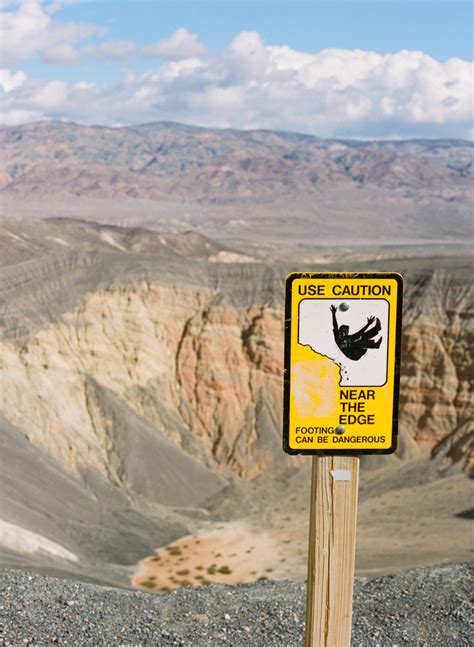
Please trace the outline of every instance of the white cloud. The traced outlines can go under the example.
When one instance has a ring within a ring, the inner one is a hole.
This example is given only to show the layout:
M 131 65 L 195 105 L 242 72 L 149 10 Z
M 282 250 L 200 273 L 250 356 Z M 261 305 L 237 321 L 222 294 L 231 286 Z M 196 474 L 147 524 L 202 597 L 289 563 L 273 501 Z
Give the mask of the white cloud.
M 53 14 L 58 12 L 69 6 L 80 4 L 85 4 L 91 2 L 91 0 L 54 0 L 46 6 L 46 10 L 49 14 Z
M 1 118 L 0 123 L 5 126 L 16 126 L 20 124 L 32 122 L 44 119 L 45 117 L 41 112 L 36 110 L 16 109 L 9 109 L 1 114 Z
M 116 62 L 125 62 L 137 47 L 133 42 L 126 40 L 116 40 L 104 41 L 96 45 L 87 45 L 78 50 L 77 46 L 93 36 L 102 35 L 105 31 L 92 24 L 60 21 L 50 16 L 67 6 L 89 0 L 57 0 L 45 6 L 38 0 L 21 0 L 14 10 L 0 13 L 2 34 L 1 53 L 3 62 L 13 65 L 22 59 L 28 59 L 39 53 L 43 62 L 54 64 L 77 64 L 85 57 L 110 60 Z
M 206 126 L 246 128 L 265 128 L 308 132 L 326 136 L 385 137 L 442 136 L 469 137 L 472 130 L 472 63 L 455 58 L 441 62 L 421 52 L 405 51 L 386 55 L 358 50 L 329 49 L 313 54 L 299 52 L 286 47 L 267 46 L 257 32 L 243 32 L 235 37 L 229 45 L 213 58 L 190 57 L 162 62 L 154 71 L 143 74 L 127 72 L 121 82 L 112 84 L 89 84 L 87 79 L 73 85 L 42 83 L 11 75 L 3 77 L 10 91 L 1 98 L 8 111 L 18 119 L 36 109 L 43 117 L 68 119 L 85 123 L 122 124 L 167 119 Z M 114 51 L 117 56 L 133 51 L 131 43 Z
M 78 82 L 73 85 L 73 89 L 82 90 L 90 90 L 96 87 L 96 84 L 88 82 Z
M 23 84 L 26 79 L 26 75 L 24 72 L 20 71 L 13 73 L 6 69 L 0 69 L 0 86 L 6 94 L 18 88 Z
M 51 81 L 38 87 L 37 91 L 32 94 L 30 98 L 26 101 L 26 105 L 30 104 L 31 108 L 38 109 L 44 112 L 50 111 L 56 111 L 58 107 L 67 108 L 69 99 L 67 86 L 64 82 L 58 81 Z
M 78 63 L 80 59 L 79 53 L 73 46 L 68 43 L 61 43 L 59 44 L 45 49 L 41 57 L 44 62 L 55 64 L 71 64 Z
M 83 49 L 83 54 L 93 58 L 109 60 L 119 62 L 125 62 L 136 49 L 136 45 L 132 41 L 124 40 L 113 40 L 103 42 L 96 46 L 89 46 Z
M 258 32 L 242 32 L 233 39 L 227 48 L 223 50 L 218 61 L 221 72 L 227 77 L 227 81 L 231 81 L 235 83 L 262 80 L 275 72 L 272 68 L 270 59 L 271 49 L 265 46 L 261 37 Z
M 207 48 L 204 44 L 200 42 L 196 34 L 190 33 L 186 28 L 181 28 L 177 30 L 168 38 L 142 48 L 142 53 L 148 57 L 161 57 L 166 59 L 177 60 L 181 59 L 199 57 L 207 52 Z
M 71 46 L 75 43 L 82 41 L 99 32 L 96 26 L 91 24 L 74 22 L 56 22 L 47 14 L 39 0 L 22 0 L 15 10 L 2 12 L 0 27 L 2 35 L 1 48 L 1 56 L 4 64 L 13 64 L 18 61 L 30 58 L 40 51 L 66 45 Z

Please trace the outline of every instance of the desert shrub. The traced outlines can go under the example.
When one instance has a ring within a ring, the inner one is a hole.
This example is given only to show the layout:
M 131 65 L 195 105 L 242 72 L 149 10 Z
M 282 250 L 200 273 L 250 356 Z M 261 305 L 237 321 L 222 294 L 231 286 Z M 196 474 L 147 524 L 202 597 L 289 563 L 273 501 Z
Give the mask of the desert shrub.
M 230 568 L 227 565 L 223 565 L 222 567 L 218 569 L 218 572 L 222 574 L 231 574 L 232 572 Z

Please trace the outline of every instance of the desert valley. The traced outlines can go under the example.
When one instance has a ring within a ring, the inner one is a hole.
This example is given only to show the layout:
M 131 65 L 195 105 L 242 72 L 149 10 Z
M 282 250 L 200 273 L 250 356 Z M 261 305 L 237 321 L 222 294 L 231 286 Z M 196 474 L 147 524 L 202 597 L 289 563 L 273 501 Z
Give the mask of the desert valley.
M 473 422 L 472 143 L 454 140 L 379 141 L 329 140 L 290 133 L 204 129 L 167 123 L 112 129 L 53 122 L 2 128 L 0 251 L 0 564 L 50 574 L 153 591 L 218 582 L 231 583 L 305 578 L 310 458 L 286 456 L 282 450 L 283 309 L 284 279 L 292 271 L 397 271 L 405 277 L 399 447 L 395 456 L 362 458 L 356 571 L 369 577 L 424 565 L 471 561 Z

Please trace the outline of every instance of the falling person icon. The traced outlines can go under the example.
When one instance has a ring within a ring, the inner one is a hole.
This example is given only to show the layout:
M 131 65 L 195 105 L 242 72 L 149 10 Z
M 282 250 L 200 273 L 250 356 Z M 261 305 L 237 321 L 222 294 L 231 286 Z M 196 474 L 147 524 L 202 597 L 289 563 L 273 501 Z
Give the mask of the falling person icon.
M 357 333 L 349 334 L 349 326 L 345 325 L 338 326 L 336 315 L 337 307 L 331 304 L 330 309 L 332 313 L 333 328 L 334 338 L 338 347 L 345 356 L 352 360 L 356 361 L 366 354 L 368 349 L 379 349 L 383 338 L 381 336 L 376 342 L 373 338 L 377 336 L 381 329 L 381 324 L 379 319 L 372 316 L 367 317 L 367 323 Z

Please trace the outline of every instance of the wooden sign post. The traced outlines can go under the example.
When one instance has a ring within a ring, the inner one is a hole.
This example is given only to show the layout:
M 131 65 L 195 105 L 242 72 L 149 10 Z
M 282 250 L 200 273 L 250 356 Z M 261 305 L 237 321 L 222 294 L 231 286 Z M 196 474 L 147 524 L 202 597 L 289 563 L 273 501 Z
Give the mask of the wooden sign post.
M 308 454 L 313 456 L 310 510 L 306 620 L 306 647 L 350 647 L 351 631 L 359 466 L 359 454 L 389 454 L 396 450 L 397 437 L 402 286 L 402 277 L 397 274 L 378 273 L 338 274 L 309 273 L 289 275 L 286 285 L 285 323 L 285 372 L 283 449 L 290 454 Z
M 326 646 L 341 647 L 350 646 L 352 613 L 352 601 L 355 555 L 359 461 L 358 457 L 329 456 L 320 458 L 312 457 L 312 475 L 310 505 L 310 517 L 306 614 L 306 630 L 305 643 L 306 647 L 315 647 Z

